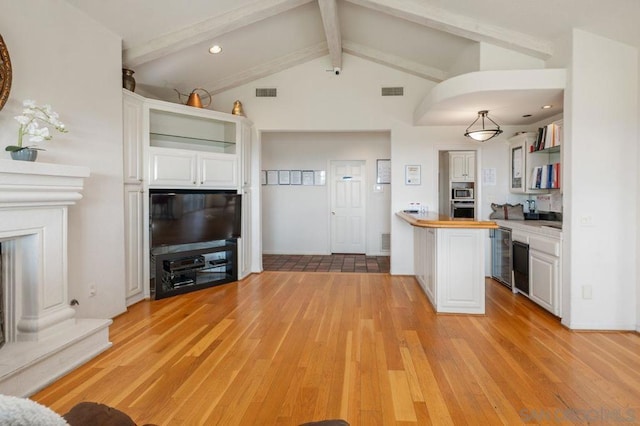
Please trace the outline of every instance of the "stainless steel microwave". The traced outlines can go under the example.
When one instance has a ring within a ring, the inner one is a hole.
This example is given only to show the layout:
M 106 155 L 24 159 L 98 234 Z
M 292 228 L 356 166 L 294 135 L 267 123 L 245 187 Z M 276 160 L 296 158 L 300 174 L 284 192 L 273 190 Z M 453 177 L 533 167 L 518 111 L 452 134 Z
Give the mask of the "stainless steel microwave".
M 452 199 L 455 200 L 473 200 L 474 198 L 474 189 L 472 188 L 453 188 L 452 191 Z

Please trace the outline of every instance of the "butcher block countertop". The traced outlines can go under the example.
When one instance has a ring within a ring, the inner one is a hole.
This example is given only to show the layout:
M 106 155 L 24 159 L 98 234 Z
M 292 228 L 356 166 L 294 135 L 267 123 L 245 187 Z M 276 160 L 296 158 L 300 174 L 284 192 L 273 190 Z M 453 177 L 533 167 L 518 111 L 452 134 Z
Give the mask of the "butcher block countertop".
M 486 229 L 494 229 L 498 228 L 498 224 L 493 221 L 479 221 L 467 218 L 452 218 L 448 216 L 431 212 L 425 213 L 407 213 L 400 211 L 395 214 L 413 226 L 431 228 L 463 228 Z

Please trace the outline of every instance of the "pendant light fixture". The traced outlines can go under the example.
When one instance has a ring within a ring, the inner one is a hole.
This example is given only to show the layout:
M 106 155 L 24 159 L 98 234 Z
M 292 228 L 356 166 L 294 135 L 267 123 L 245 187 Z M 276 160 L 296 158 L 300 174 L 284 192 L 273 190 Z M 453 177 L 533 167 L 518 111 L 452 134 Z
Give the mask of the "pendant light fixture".
M 484 142 L 502 133 L 503 132 L 498 124 L 488 117 L 488 110 L 478 111 L 478 117 L 469 126 L 466 130 L 464 135 L 478 141 Z M 485 119 L 492 123 L 496 127 L 485 128 Z M 475 129 L 472 129 L 481 118 L 481 128 L 478 124 Z

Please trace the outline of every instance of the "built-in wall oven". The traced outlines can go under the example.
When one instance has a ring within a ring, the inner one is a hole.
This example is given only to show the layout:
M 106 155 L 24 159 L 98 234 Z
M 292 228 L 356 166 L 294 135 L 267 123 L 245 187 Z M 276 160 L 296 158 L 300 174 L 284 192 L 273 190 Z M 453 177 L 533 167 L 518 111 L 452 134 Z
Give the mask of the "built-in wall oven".
M 456 218 L 475 218 L 475 201 L 451 201 L 451 217 Z

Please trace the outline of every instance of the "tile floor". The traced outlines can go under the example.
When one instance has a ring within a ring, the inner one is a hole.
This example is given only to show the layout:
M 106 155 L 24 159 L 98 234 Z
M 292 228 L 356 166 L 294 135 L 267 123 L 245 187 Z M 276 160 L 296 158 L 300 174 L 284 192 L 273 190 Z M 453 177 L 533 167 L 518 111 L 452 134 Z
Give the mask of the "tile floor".
M 263 255 L 263 267 L 265 271 L 281 271 L 346 272 L 371 273 L 388 273 L 390 268 L 389 263 L 389 256 L 366 256 L 362 254 L 333 254 L 331 255 Z

